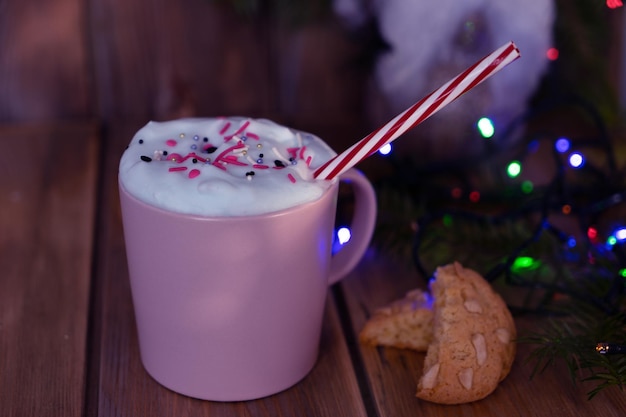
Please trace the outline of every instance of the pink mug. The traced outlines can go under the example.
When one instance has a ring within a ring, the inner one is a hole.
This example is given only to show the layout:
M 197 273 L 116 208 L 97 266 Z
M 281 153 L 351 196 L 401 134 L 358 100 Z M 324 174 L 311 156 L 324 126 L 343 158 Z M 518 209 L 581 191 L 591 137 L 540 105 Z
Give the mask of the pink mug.
M 315 364 L 317 357 L 327 288 L 347 274 L 357 264 L 369 245 L 376 219 L 376 203 L 374 191 L 369 181 L 357 170 L 350 170 L 339 179 L 351 184 L 355 197 L 355 209 L 351 226 L 352 237 L 336 255 L 331 254 L 339 182 L 335 182 L 318 200 L 269 214 L 233 217 L 205 217 L 176 213 L 153 207 L 133 197 L 120 184 L 120 194 L 131 287 L 142 361 L 147 372 L 157 381 L 173 391 L 200 399 L 220 401 L 250 400 L 270 395 L 289 388 L 305 377 Z

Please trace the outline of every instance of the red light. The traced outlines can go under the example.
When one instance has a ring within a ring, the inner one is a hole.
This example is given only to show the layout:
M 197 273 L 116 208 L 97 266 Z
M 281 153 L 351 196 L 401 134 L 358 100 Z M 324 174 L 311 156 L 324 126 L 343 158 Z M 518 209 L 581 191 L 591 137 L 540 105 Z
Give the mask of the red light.
M 606 3 L 609 8 L 614 9 L 623 6 L 623 4 L 621 0 L 607 0 Z
M 558 49 L 553 47 L 552 47 L 547 50 L 546 55 L 549 60 L 554 61 L 558 59 L 559 53 Z
M 475 203 L 479 201 L 480 199 L 480 193 L 477 191 L 472 191 L 469 195 L 469 197 L 470 201 Z
M 462 195 L 462 189 L 458 187 L 456 187 L 452 189 L 451 194 L 453 198 L 457 199 L 461 197 Z
M 587 231 L 587 235 L 589 239 L 594 240 L 598 237 L 598 233 L 597 229 L 593 227 L 589 227 Z

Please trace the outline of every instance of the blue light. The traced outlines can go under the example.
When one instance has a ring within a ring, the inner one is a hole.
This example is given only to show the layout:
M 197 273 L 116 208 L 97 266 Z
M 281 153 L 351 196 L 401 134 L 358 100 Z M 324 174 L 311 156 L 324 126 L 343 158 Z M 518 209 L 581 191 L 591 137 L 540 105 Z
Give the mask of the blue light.
M 577 243 L 575 238 L 571 237 L 567 240 L 567 245 L 571 248 L 577 247 L 576 246 Z
M 477 127 L 479 131 L 480 134 L 485 138 L 489 138 L 493 136 L 495 132 L 495 128 L 492 121 L 488 118 L 486 117 L 482 117 L 484 118 L 479 119 L 477 123 Z
M 340 245 L 343 245 L 349 241 L 351 237 L 351 233 L 350 229 L 346 227 L 343 227 L 337 230 L 337 238 Z
M 380 148 L 378 152 L 383 155 L 387 155 L 392 151 L 392 147 L 391 143 L 387 143 Z
M 559 138 L 555 143 L 555 148 L 558 152 L 563 153 L 567 152 L 570 148 L 571 144 L 570 140 L 566 138 Z
M 579 168 L 583 166 L 585 162 L 584 156 L 582 154 L 578 153 L 572 153 L 569 158 L 569 162 L 572 167 L 575 168 Z

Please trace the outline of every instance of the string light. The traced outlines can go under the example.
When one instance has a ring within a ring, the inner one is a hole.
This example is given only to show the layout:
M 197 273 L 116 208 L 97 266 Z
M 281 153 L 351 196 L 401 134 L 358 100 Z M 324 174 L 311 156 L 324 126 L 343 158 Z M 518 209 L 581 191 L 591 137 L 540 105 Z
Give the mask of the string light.
M 518 273 L 524 271 L 536 270 L 540 266 L 541 262 L 531 257 L 525 256 L 521 256 L 516 258 L 511 267 L 512 271 Z
M 351 230 L 347 227 L 343 226 L 335 229 L 333 242 L 331 251 L 333 255 L 339 252 L 343 247 L 351 238 Z
M 470 201 L 475 203 L 479 201 L 480 199 L 480 193 L 477 191 L 472 191 L 469 195 L 469 197 Z
M 559 55 L 559 50 L 553 46 L 546 51 L 546 56 L 549 60 L 554 61 L 558 59 Z
M 390 154 L 392 150 L 392 146 L 391 143 L 387 143 L 380 148 L 378 152 L 382 155 L 386 155 Z
M 488 118 L 487 117 L 483 117 L 478 120 L 477 125 L 480 134 L 485 138 L 489 138 L 493 136 L 495 132 L 495 128 L 492 121 Z
M 570 149 L 571 143 L 569 139 L 563 137 L 558 139 L 557 139 L 555 143 L 555 148 L 558 152 L 563 153 L 567 152 Z
M 590 240 L 595 241 L 597 240 L 598 236 L 598 230 L 594 227 L 589 227 L 587 231 L 587 236 Z
M 583 166 L 585 161 L 584 156 L 580 153 L 576 152 L 576 153 L 571 154 L 569 158 L 569 164 L 574 168 L 579 168 Z
M 534 185 L 532 181 L 528 180 L 527 180 L 523 182 L 522 181 L 521 188 L 522 192 L 526 194 L 530 194 L 533 190 L 534 189 Z
M 522 168 L 521 163 L 518 161 L 511 161 L 507 167 L 507 174 L 510 178 L 514 178 L 520 175 Z
M 351 232 L 349 228 L 345 227 L 342 227 L 337 230 L 337 238 L 340 245 L 343 245 L 349 241 L 351 237 Z
M 606 0 L 606 5 L 611 9 L 615 9 L 619 7 L 623 6 L 623 4 L 621 0 Z

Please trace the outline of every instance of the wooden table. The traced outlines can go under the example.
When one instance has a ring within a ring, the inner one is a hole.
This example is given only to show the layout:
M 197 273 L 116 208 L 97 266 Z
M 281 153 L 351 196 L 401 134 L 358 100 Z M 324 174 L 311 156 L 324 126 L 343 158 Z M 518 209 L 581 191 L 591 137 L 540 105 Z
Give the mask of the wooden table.
M 372 250 L 353 274 L 329 290 L 319 361 L 311 373 L 295 387 L 268 398 L 249 402 L 219 403 L 191 399 L 165 389 L 147 375 L 140 361 L 127 271 L 116 184 L 117 162 L 128 140 L 140 124 L 122 123 L 111 129 L 102 129 L 95 123 L 61 125 L 0 127 L 0 416 L 8 416 L 272 416 L 390 416 L 590 416 L 615 417 L 625 415 L 626 395 L 618 389 L 608 390 L 589 402 L 585 394 L 589 387 L 572 383 L 564 368 L 552 368 L 530 380 L 531 365 L 524 363 L 530 347 L 521 345 L 511 374 L 490 397 L 475 403 L 456 406 L 442 406 L 418 400 L 414 396 L 424 354 L 400 350 L 359 346 L 355 336 L 372 310 L 403 294 L 417 283 L 413 273 L 393 264 Z

